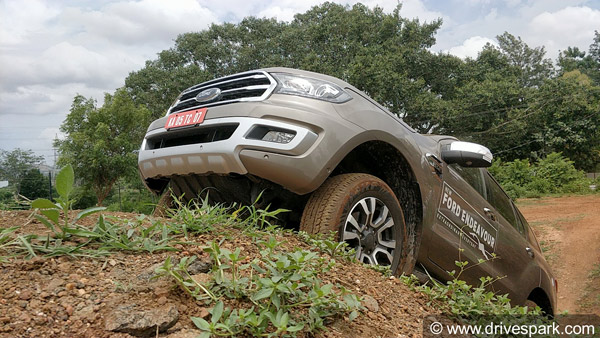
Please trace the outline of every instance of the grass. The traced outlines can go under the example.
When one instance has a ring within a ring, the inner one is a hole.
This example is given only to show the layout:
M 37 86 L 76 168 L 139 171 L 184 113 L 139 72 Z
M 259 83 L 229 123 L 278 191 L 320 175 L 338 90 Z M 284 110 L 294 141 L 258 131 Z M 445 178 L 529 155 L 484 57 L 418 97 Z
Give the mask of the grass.
M 210 319 L 191 317 L 192 322 L 204 333 L 200 336 L 295 336 L 299 334 L 312 335 L 325 328 L 330 318 L 347 317 L 350 321 L 357 317 L 362 309 L 359 298 L 339 284 L 326 283 L 319 277 L 337 264 L 336 260 L 356 262 L 354 252 L 335 239 L 335 235 L 315 236 L 304 233 L 296 235 L 312 249 L 288 248 L 279 235 L 290 232 L 271 223 L 283 210 L 265 210 L 250 206 L 238 206 L 210 205 L 206 199 L 184 205 L 176 200 L 177 208 L 169 211 L 171 218 L 167 220 L 143 216 L 128 220 L 100 215 L 92 228 L 78 225 L 77 220 L 102 210 L 82 211 L 81 216 L 72 220 L 67 217 L 70 203 L 67 195 L 59 207 L 42 201 L 36 204 L 40 210 L 37 219 L 53 231 L 49 236 L 15 235 L 16 228 L 1 229 L 0 237 L 0 259 L 64 256 L 100 258 L 117 251 L 126 251 L 134 253 L 152 253 L 177 250 L 186 244 L 203 245 L 203 249 L 211 258 L 213 265 L 208 282 L 197 282 L 187 270 L 197 257 L 184 257 L 176 262 L 168 257 L 157 271 L 160 276 L 167 276 L 187 294 L 206 306 L 210 306 Z M 445 284 L 417 285 L 413 277 L 402 277 L 414 290 L 429 296 L 430 300 L 454 316 L 475 321 L 480 314 L 525 314 L 529 309 L 510 305 L 508 297 L 494 294 L 486 289 L 496 279 L 489 277 L 482 278 L 480 286 L 470 286 L 459 278 L 467 263 L 457 262 L 460 270 L 455 279 Z M 239 247 L 231 250 L 226 247 L 227 240 L 232 242 L 241 235 L 248 237 L 254 246 L 253 259 Z M 387 267 L 368 266 L 386 278 L 391 274 Z M 190 241 L 211 233 L 213 240 L 201 244 Z M 115 284 L 115 292 L 127 292 L 130 286 Z
M 600 263 L 593 266 L 588 275 L 588 277 L 584 291 L 579 303 L 582 309 L 589 310 L 590 312 L 594 312 L 594 310 L 600 310 Z

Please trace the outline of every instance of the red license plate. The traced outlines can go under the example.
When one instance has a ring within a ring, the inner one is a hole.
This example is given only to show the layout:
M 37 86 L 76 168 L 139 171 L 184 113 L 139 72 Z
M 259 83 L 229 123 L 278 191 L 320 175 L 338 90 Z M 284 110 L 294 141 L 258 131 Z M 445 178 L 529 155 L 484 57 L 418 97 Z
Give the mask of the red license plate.
M 207 112 L 207 108 L 202 108 L 183 112 L 169 115 L 164 127 L 167 129 L 175 128 L 192 125 L 195 125 L 203 123 L 205 116 Z

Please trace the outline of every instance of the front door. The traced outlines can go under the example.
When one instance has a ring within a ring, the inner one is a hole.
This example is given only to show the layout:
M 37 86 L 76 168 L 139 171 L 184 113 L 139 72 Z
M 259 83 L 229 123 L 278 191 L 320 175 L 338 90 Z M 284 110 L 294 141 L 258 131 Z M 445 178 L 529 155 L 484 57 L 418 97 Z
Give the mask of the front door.
M 460 271 L 455 261 L 468 262 L 463 273 L 460 278 L 472 284 L 478 284 L 481 276 L 495 276 L 494 268 L 491 261 L 496 249 L 498 233 L 497 227 L 489 217 L 489 204 L 484 197 L 486 193 L 483 174 L 483 170 L 478 168 L 466 168 L 454 164 L 444 165 L 442 177 L 443 185 L 437 207 L 435 223 L 429 245 L 428 258 L 445 271 Z

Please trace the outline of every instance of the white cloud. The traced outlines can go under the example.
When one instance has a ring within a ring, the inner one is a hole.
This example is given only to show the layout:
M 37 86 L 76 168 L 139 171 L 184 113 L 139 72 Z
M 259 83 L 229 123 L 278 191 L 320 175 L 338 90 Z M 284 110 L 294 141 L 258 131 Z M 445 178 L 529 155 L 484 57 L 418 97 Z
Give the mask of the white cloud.
M 49 22 L 60 13 L 59 9 L 53 6 L 49 6 L 48 3 L 40 0 L 23 0 L 21 1 L 4 1 L 0 2 L 0 36 L 0 42 L 3 49 L 11 48 L 26 42 L 31 38 L 37 35 L 45 35 L 45 31 Z
M 283 21 L 291 21 L 296 13 L 303 13 L 324 0 L 269 0 L 263 1 L 233 0 L 222 1 L 206 0 L 70 0 L 58 1 L 36 0 L 0 0 L 0 137 L 13 137 L 11 142 L 2 139 L 0 146 L 6 150 L 15 147 L 49 149 L 57 128 L 68 112 L 74 95 L 79 94 L 97 99 L 102 105 L 103 94 L 121 86 L 128 73 L 141 68 L 146 60 L 155 59 L 158 52 L 171 47 L 178 34 L 206 29 L 211 23 L 238 22 L 246 16 L 273 17 Z M 463 57 L 475 57 L 486 43 L 495 43 L 492 38 L 506 31 L 519 36 L 532 47 L 545 45 L 549 56 L 555 60 L 559 50 L 574 45 L 586 51 L 600 22 L 599 0 L 507 0 L 503 1 L 475 0 L 432 1 L 428 0 L 364 0 L 360 2 L 371 8 L 378 6 L 389 14 L 402 2 L 400 14 L 404 17 L 430 22 L 441 17 L 444 23 L 436 36 L 438 43 L 432 50 L 442 50 Z M 361 0 L 335 0 L 335 2 L 352 6 Z
M 213 12 L 193 0 L 166 1 L 162 0 L 143 0 L 139 1 L 122 1 L 111 3 L 97 10 L 88 10 L 72 7 L 66 9 L 60 18 L 70 25 L 82 27 L 86 34 L 96 37 L 104 38 L 112 42 L 128 44 L 142 44 L 158 40 L 164 42 L 171 42 L 180 33 L 192 31 L 200 31 L 207 28 L 211 23 L 216 21 L 216 17 Z
M 462 45 L 453 47 L 448 50 L 448 54 L 449 53 L 462 58 L 470 57 L 471 58 L 477 58 L 478 54 L 487 43 L 489 43 L 493 45 L 497 45 L 497 42 L 489 38 L 485 37 L 477 36 L 473 36 L 464 41 Z
M 546 50 L 554 52 L 559 49 L 563 50 L 570 46 L 577 46 L 581 49 L 587 51 L 588 47 L 593 42 L 594 30 L 600 29 L 600 10 L 594 9 L 587 7 L 567 7 L 554 12 L 544 12 L 534 17 L 529 24 L 529 29 L 531 33 L 530 39 L 538 45 L 546 46 Z

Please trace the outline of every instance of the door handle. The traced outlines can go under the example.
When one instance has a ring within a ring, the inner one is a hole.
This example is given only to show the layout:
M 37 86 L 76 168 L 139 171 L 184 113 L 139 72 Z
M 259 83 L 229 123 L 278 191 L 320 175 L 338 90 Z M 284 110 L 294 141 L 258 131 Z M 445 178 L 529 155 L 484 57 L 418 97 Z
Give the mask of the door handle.
M 496 217 L 492 210 L 486 207 L 483 208 L 485 214 L 493 221 L 496 221 Z
M 525 249 L 528 254 L 531 258 L 534 258 L 535 256 L 534 252 L 530 247 L 526 247 Z

